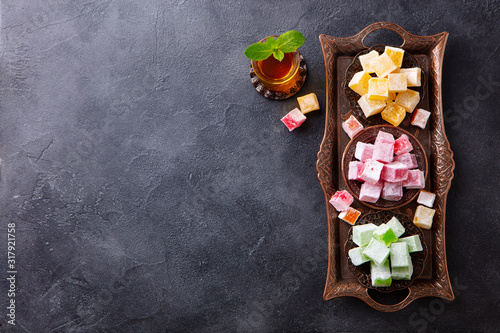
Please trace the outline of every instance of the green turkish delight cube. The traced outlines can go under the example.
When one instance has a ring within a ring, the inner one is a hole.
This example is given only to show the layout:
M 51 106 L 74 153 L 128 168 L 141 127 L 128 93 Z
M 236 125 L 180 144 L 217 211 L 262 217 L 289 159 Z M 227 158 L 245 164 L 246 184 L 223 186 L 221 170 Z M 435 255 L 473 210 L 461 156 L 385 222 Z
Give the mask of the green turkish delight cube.
M 409 266 L 405 267 L 393 267 L 392 270 L 392 278 L 395 280 L 410 280 L 413 273 L 413 265 L 411 262 L 411 257 Z
M 374 238 L 372 238 L 366 248 L 364 249 L 363 254 L 371 260 L 378 265 L 380 265 L 389 257 L 390 251 L 388 247 L 382 242 Z
M 397 243 L 392 243 L 390 247 L 390 255 L 391 267 L 407 267 L 411 264 L 411 260 L 410 255 L 408 251 L 408 247 L 407 243 L 403 242 L 395 242 Z
M 404 226 L 402 225 L 398 219 L 394 216 L 386 223 L 388 227 L 392 229 L 397 238 L 404 234 L 405 230 Z
M 353 227 L 353 235 L 352 233 L 353 242 L 357 245 L 362 247 L 368 245 L 372 237 L 373 231 L 378 227 L 372 223 L 368 223 L 370 224 L 358 225 Z
M 364 251 L 365 247 L 355 247 L 357 248 L 352 248 L 348 253 L 350 259 L 353 264 L 353 265 L 358 266 L 364 263 L 369 261 L 370 259 L 363 254 L 363 249 Z
M 407 243 L 409 253 L 418 252 L 423 250 L 419 235 L 415 235 L 411 236 L 405 237 L 399 239 L 400 242 L 404 242 Z
M 384 262 L 379 265 L 374 262 L 371 262 L 371 278 L 372 286 L 377 287 L 387 287 L 391 285 L 392 281 L 392 276 L 390 267 L 389 260 L 385 260 Z
M 374 238 L 382 242 L 387 246 L 388 246 L 392 243 L 397 241 L 398 239 L 393 230 L 386 224 L 380 224 L 373 232 L 373 238 Z

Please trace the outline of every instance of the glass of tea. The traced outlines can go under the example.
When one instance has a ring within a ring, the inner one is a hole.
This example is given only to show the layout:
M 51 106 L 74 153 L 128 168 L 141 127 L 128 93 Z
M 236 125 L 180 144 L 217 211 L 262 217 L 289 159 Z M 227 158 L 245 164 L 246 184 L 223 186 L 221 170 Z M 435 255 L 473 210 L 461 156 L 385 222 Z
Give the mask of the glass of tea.
M 287 98 L 295 94 L 302 86 L 305 80 L 306 72 L 305 61 L 297 49 L 294 52 L 286 53 L 281 61 L 277 60 L 273 55 L 264 60 L 256 61 L 251 59 L 251 69 L 250 74 L 253 83 L 257 90 L 265 96 L 270 98 L 279 99 Z M 266 37 L 259 42 L 264 42 L 268 39 Z M 279 36 L 270 36 L 276 38 Z

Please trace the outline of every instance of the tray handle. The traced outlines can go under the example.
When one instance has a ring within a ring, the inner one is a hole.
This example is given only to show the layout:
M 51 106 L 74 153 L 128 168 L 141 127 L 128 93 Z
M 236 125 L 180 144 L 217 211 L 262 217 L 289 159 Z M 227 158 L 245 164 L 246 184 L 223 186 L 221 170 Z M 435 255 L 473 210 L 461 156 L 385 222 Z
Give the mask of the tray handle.
M 356 37 L 357 42 L 364 48 L 368 48 L 364 44 L 365 38 L 371 33 L 377 30 L 384 29 L 390 30 L 395 32 L 400 35 L 403 39 L 403 44 L 399 47 L 403 47 L 412 41 L 416 36 L 411 34 L 398 25 L 394 23 L 390 22 L 377 22 L 369 25 L 357 34 Z
M 384 312 L 395 312 L 401 310 L 407 306 L 417 298 L 415 292 L 413 292 L 410 285 L 408 295 L 400 302 L 395 304 L 389 305 L 379 303 L 372 298 L 369 294 L 367 288 L 365 288 L 361 295 L 362 300 L 373 308 L 379 311 Z

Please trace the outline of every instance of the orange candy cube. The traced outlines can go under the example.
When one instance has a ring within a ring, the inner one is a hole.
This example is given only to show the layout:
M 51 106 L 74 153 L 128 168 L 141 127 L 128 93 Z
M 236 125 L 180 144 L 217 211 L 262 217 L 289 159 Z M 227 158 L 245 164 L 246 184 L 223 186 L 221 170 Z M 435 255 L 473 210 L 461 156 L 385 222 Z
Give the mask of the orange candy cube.
M 346 210 L 341 212 L 338 216 L 339 218 L 348 223 L 352 225 L 354 225 L 358 218 L 361 214 L 361 212 L 351 207 L 350 207 Z

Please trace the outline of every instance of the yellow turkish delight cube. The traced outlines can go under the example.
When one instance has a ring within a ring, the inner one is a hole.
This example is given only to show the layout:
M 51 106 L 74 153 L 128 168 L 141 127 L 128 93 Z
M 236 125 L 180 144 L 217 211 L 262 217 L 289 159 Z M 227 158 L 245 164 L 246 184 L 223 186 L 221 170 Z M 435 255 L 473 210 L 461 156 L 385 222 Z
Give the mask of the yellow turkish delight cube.
M 368 84 L 368 93 L 367 98 L 371 100 L 381 100 L 385 101 L 387 99 L 388 95 L 388 79 L 384 78 L 375 78 L 373 77 L 369 79 Z
M 296 97 L 299 104 L 300 109 L 303 114 L 320 109 L 319 103 L 317 97 L 314 92 L 300 97 Z
M 371 62 L 379 57 L 379 53 L 377 51 L 373 50 L 372 51 L 366 54 L 362 55 L 358 57 L 362 66 L 363 70 L 364 71 L 368 73 L 373 73 L 375 72 L 372 65 L 371 66 Z
M 399 126 L 401 122 L 405 119 L 406 113 L 406 109 L 394 102 L 391 102 L 387 104 L 387 105 L 381 113 L 382 119 L 383 119 L 391 124 L 395 126 Z
M 407 86 L 410 87 L 420 87 L 421 85 L 421 70 L 418 66 L 413 68 L 401 68 L 399 72 L 405 74 L 407 78 Z
M 398 68 L 393 62 L 389 56 L 385 53 L 381 55 L 376 59 L 371 62 L 371 66 L 372 65 L 375 72 L 379 78 L 385 78 L 388 74 L 392 72 Z
M 388 88 L 389 92 L 403 92 L 407 90 L 407 78 L 405 74 L 399 73 L 391 73 L 389 74 L 388 75 Z
M 386 105 L 385 101 L 379 100 L 371 100 L 367 98 L 368 94 L 366 94 L 361 97 L 358 101 L 358 103 L 362 110 L 364 114 L 367 118 L 370 116 L 380 113 L 384 108 Z
M 434 215 L 436 211 L 435 209 L 428 208 L 424 206 L 420 205 L 419 205 L 415 211 L 414 220 L 413 218 L 413 223 L 417 226 L 424 229 L 429 229 L 432 227 Z
M 396 99 L 397 95 L 397 93 L 395 92 L 390 92 L 389 90 L 388 98 L 386 99 L 386 103 L 392 102 Z
M 408 89 L 404 92 L 399 92 L 395 100 L 396 103 L 405 108 L 408 113 L 412 113 L 415 108 L 419 102 L 420 100 L 420 96 L 419 92 L 409 89 Z
M 403 58 L 404 54 L 404 50 L 400 48 L 388 46 L 386 46 L 385 49 L 384 54 L 385 52 L 397 67 L 401 67 L 402 65 Z
M 368 81 L 372 78 L 370 74 L 369 73 L 364 71 L 362 71 L 355 73 L 355 74 L 349 83 L 348 86 L 357 93 L 362 96 L 368 93 Z M 406 76 L 405 79 L 406 81 Z

